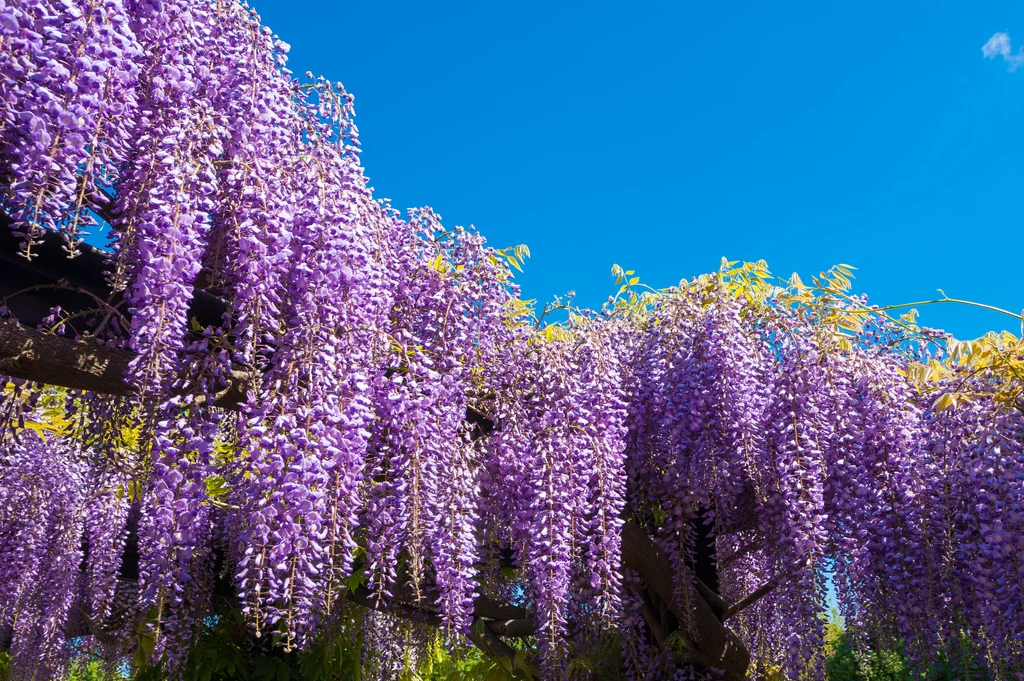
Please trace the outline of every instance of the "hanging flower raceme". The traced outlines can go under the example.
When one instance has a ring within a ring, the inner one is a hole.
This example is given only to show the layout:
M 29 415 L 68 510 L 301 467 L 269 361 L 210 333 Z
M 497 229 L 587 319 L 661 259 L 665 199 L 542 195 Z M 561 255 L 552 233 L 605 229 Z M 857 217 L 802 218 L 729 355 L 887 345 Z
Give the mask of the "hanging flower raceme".
M 128 159 L 138 108 L 138 64 L 144 48 L 131 29 L 129 12 L 121 0 L 58 2 L 36 0 L 0 4 L 0 115 L 4 125 L 0 140 L 0 174 L 9 178 L 0 194 L 0 201 L 12 218 L 29 258 L 46 228 L 62 231 L 73 254 L 86 228 L 98 225 L 89 209 L 110 200 L 101 187 L 109 187 L 116 180 L 119 166 Z
M 248 408 L 243 444 L 251 459 L 248 487 L 244 489 L 245 528 L 239 540 L 245 545 L 237 582 L 257 632 L 278 626 L 288 646 L 301 645 L 321 612 L 338 597 L 343 581 L 351 572 L 360 488 L 372 414 L 368 383 L 380 343 L 381 281 L 373 231 L 382 217 L 369 197 L 356 159 L 355 130 L 351 124 L 350 97 L 326 87 L 319 102 L 307 103 L 304 118 L 309 138 L 300 186 L 305 187 L 293 225 L 293 249 L 298 262 L 287 275 L 284 312 L 291 325 L 279 338 L 257 402 Z
M 466 418 L 469 395 L 487 390 L 486 367 L 496 360 L 500 336 L 506 332 L 502 303 L 508 295 L 502 283 L 506 271 L 484 247 L 482 238 L 465 230 L 444 231 L 437 216 L 427 209 L 414 212 L 408 224 L 395 219 L 394 247 L 398 264 L 389 324 L 385 330 L 392 352 L 387 368 L 376 380 L 376 425 L 369 455 L 374 474 L 368 479 L 366 518 L 370 581 L 380 597 L 391 597 L 396 578 L 397 557 L 404 552 L 409 558 L 410 585 L 414 601 L 432 601 L 444 616 L 447 638 L 468 632 L 476 592 L 478 503 L 477 448 Z
M 104 626 L 106 619 L 112 614 L 118 585 L 118 578 L 124 550 L 130 506 L 130 497 L 127 491 L 129 480 L 123 473 L 97 468 L 88 482 L 87 493 L 89 497 L 84 523 L 85 541 L 88 552 L 88 564 L 84 589 L 85 604 L 91 629 L 98 629 Z
M 87 628 L 100 628 L 113 607 L 127 513 L 127 496 L 122 479 L 92 466 L 89 455 L 54 432 L 25 429 L 0 441 L 0 557 L 6 570 L 0 588 L 0 635 L 9 640 L 13 678 L 54 678 L 60 675 L 71 654 L 65 640 L 84 625 L 77 609 L 87 610 Z M 29 418 L 36 419 L 41 415 L 31 412 Z
M 505 392 L 496 411 L 496 430 L 489 438 L 483 488 L 486 500 L 484 518 L 493 541 L 514 551 L 514 563 L 524 569 L 528 596 L 535 611 L 543 672 L 553 677 L 563 674 L 567 660 L 566 637 L 570 635 L 579 646 L 589 645 L 593 628 L 618 623 L 620 612 L 620 530 L 625 491 L 623 452 L 625 445 L 625 413 L 621 360 L 616 342 L 622 339 L 612 331 L 576 346 L 569 337 L 556 336 L 540 341 L 521 359 L 523 371 L 503 387 Z M 572 601 L 589 603 L 587 610 L 577 610 Z M 582 337 L 587 323 L 580 319 Z
M 594 333 L 587 344 L 580 348 L 578 358 L 581 375 L 581 394 L 584 398 L 578 416 L 579 426 L 590 443 L 589 449 L 585 449 L 580 472 L 581 491 L 586 497 L 582 511 L 584 522 L 581 535 L 584 563 L 580 601 L 592 605 L 589 615 L 597 626 L 617 627 L 621 613 L 621 531 L 626 492 L 625 456 L 628 410 L 624 385 L 625 370 L 624 361 L 629 356 L 631 336 L 629 329 L 610 327 Z

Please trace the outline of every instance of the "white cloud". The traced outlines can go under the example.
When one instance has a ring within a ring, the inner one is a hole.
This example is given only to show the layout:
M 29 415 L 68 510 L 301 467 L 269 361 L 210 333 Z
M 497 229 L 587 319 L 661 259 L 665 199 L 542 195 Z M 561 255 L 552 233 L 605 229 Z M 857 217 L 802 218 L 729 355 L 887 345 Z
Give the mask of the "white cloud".
M 1010 37 L 1006 32 L 997 32 L 992 36 L 982 48 L 983 55 L 987 58 L 994 59 L 1001 56 L 1008 65 L 1008 70 L 1012 72 L 1024 64 L 1024 49 L 1020 50 L 1016 53 L 1013 53 Z

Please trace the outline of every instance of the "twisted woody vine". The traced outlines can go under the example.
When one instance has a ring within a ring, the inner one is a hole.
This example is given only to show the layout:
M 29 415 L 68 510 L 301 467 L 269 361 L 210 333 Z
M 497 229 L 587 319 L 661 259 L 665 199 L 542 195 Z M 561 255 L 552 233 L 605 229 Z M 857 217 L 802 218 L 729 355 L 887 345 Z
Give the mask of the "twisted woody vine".
M 359 637 L 367 678 L 388 676 L 382 658 L 414 659 L 436 640 L 453 651 L 471 647 L 511 678 L 821 678 L 827 582 L 855 647 L 899 642 L 917 676 L 954 649 L 993 679 L 1024 679 L 1024 345 L 1010 332 L 965 342 L 917 325 L 913 313 L 873 306 L 851 290 L 851 268 L 841 265 L 810 280 L 773 278 L 764 263 L 723 262 L 719 271 L 655 291 L 616 266 L 618 293 L 598 312 L 561 304 L 557 323 L 520 298 L 513 276 L 528 250 L 491 248 L 474 229 L 447 228 L 429 208 L 400 213 L 373 194 L 361 169 L 352 97 L 338 84 L 287 70 L 287 46 L 237 0 L 0 0 L 0 202 L 20 263 L 38 273 L 46 262 L 96 263 L 94 287 L 61 276 L 4 288 L 0 372 L 5 374 L 0 447 L 0 647 L 9 653 L 11 679 L 54 679 L 78 654 L 180 678 L 200 630 L 228 608 L 241 615 L 252 651 L 301 652 L 334 637 Z M 35 319 L 30 305 L 67 293 L 77 304 L 51 304 Z M 103 252 L 82 243 L 89 231 L 110 238 Z

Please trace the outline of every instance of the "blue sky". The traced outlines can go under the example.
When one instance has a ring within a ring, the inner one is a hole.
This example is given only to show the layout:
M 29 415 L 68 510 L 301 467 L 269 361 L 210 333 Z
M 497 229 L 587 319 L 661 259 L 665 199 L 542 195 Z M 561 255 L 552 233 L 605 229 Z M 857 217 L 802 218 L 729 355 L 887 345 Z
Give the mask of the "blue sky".
M 354 94 L 367 171 L 377 192 L 401 208 L 429 204 L 450 224 L 476 225 L 496 247 L 527 242 L 533 255 L 519 279 L 525 297 L 547 298 L 573 289 L 579 303 L 596 307 L 615 289 L 608 271 L 614 262 L 636 270 L 645 282 L 660 287 L 717 268 L 720 259 L 766 259 L 777 274 L 812 274 L 840 261 L 859 267 L 857 288 L 884 304 L 931 298 L 937 291 L 1018 311 L 1024 306 L 1024 197 L 1022 191 L 1024 72 L 1017 50 L 1024 45 L 1024 3 L 903 3 L 455 2 L 252 0 L 266 24 L 292 45 L 290 67 L 341 81 Z M 921 310 L 922 322 L 971 338 L 991 328 L 1021 331 L 1013 319 L 975 310 L 941 306 Z M 987 59 L 981 48 L 999 31 L 1009 37 L 991 44 Z

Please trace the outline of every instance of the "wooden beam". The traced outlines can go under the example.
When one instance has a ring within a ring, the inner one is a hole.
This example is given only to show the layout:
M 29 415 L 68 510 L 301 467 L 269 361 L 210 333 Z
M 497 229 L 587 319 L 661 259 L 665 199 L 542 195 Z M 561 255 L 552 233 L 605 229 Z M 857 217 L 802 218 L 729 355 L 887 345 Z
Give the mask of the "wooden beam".
M 123 379 L 132 356 L 131 352 L 99 344 L 92 340 L 77 340 L 34 330 L 10 319 L 0 319 L 0 372 L 9 376 L 69 388 L 116 395 L 128 395 L 128 386 Z
M 0 374 L 61 387 L 119 396 L 129 395 L 132 389 L 125 381 L 125 375 L 134 354 L 130 351 L 102 344 L 93 339 L 75 339 L 42 332 L 29 328 L 9 319 L 0 318 Z M 237 409 L 245 398 L 240 389 L 246 377 L 242 372 L 236 372 L 232 383 L 215 396 L 215 405 L 229 409 Z

